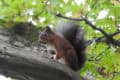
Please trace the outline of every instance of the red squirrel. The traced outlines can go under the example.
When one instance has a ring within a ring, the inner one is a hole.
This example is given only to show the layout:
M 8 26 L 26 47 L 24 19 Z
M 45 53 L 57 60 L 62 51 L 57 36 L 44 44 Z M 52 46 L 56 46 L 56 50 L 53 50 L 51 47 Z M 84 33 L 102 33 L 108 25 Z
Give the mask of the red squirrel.
M 56 53 L 54 59 L 55 60 L 60 61 L 58 60 L 63 59 L 66 65 L 67 64 L 72 70 L 77 71 L 82 67 L 85 62 L 85 56 L 84 52 L 85 48 L 85 42 L 83 36 L 83 34 L 79 26 L 79 25 L 72 23 L 74 22 L 69 22 L 67 23 L 63 23 L 63 25 L 61 27 L 59 26 L 56 27 L 56 32 L 53 32 L 50 27 L 46 27 L 46 29 L 42 32 L 41 33 L 39 37 L 42 41 L 43 42 L 44 42 L 50 45 L 55 48 Z

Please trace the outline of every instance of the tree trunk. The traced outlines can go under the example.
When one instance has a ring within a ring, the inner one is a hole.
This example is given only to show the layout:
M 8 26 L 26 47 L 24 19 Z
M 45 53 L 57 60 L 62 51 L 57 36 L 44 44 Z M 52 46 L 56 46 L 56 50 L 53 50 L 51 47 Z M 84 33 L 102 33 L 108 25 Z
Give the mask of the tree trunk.
M 6 33 L 0 31 L 0 74 L 4 74 L 3 75 L 12 77 L 19 80 L 83 80 L 79 75 L 78 73 L 74 72 L 65 65 L 63 64 L 57 63 L 59 62 L 54 61 L 51 59 L 45 57 L 45 56 L 43 55 L 48 53 L 38 50 L 35 51 L 28 47 L 22 46 L 11 45 L 9 42 L 10 41 L 10 37 L 7 32 L 7 36 Z M 16 41 L 15 43 L 19 43 L 22 44 L 22 43 Z

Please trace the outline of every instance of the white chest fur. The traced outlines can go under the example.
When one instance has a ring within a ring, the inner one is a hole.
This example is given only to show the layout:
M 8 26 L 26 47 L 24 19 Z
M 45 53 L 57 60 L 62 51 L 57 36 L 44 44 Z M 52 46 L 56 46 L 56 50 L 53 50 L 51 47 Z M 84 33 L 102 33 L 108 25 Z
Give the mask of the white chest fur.
M 56 51 L 54 47 L 52 46 L 48 46 L 47 49 L 48 53 L 52 59 L 56 60 Z M 59 63 L 66 64 L 64 59 L 62 58 L 57 60 Z M 55 54 L 53 54 L 50 52 L 51 50 L 55 52 Z

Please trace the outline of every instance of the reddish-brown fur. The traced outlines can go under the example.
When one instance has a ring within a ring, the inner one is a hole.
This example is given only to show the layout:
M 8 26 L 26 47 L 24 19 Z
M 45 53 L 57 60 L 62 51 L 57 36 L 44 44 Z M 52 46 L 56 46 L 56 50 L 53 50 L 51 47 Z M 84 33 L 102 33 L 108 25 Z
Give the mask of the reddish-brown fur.
M 69 42 L 70 41 L 68 41 L 62 37 L 61 37 L 55 33 L 51 31 L 52 30 L 48 27 L 49 28 L 45 28 L 47 29 L 41 33 L 40 36 L 41 40 L 44 41 L 49 44 L 53 46 L 54 46 L 54 47 L 56 50 L 56 56 L 55 60 L 59 60 L 59 59 L 63 58 L 68 66 L 75 71 L 79 70 L 78 59 L 77 54 L 76 56 L 76 52 L 74 48 Z

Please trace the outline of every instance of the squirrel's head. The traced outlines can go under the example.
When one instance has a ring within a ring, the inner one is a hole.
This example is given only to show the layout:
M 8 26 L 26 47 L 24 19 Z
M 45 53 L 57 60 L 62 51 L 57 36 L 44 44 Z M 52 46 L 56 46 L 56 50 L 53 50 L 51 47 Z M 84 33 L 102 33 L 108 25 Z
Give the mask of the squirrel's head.
M 51 28 L 47 26 L 45 30 L 40 33 L 39 36 L 40 41 L 44 42 L 42 43 L 47 43 L 52 41 L 54 37 L 54 33 L 51 29 Z

